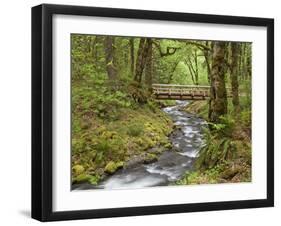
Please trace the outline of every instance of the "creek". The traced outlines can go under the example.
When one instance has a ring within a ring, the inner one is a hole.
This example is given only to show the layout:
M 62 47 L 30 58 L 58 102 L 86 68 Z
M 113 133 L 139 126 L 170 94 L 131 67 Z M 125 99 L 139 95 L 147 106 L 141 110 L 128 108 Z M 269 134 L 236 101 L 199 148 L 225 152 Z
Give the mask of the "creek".
M 182 109 L 188 105 L 189 101 L 176 101 L 176 106 L 166 107 L 162 109 L 165 112 L 171 117 L 176 128 L 169 137 L 172 144 L 172 148 L 161 153 L 157 161 L 152 163 L 146 164 L 141 163 L 128 168 L 121 169 L 112 175 L 107 177 L 96 186 L 84 183 L 85 184 L 78 184 L 73 186 L 73 190 L 94 189 L 126 189 L 150 187 L 168 185 L 180 179 L 188 171 L 192 170 L 194 161 L 198 155 L 199 150 L 203 144 L 203 136 L 202 129 L 207 123 L 201 118 L 193 114 L 189 114 Z

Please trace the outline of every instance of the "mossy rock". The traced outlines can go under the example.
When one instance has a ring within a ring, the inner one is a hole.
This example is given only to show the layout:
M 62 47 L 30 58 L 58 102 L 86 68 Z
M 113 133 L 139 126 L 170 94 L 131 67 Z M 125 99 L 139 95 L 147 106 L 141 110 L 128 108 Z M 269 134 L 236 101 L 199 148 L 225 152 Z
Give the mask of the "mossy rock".
M 94 185 L 97 185 L 100 179 L 100 176 L 97 175 L 93 176 L 92 175 L 88 178 L 88 182 Z
M 124 165 L 121 161 L 128 162 L 135 156 L 140 156 L 140 164 L 144 162 L 150 162 L 157 161 L 157 156 L 163 151 L 169 149 L 164 147 L 169 141 L 167 135 L 172 131 L 172 122 L 170 118 L 158 108 L 155 112 L 147 105 L 132 105 L 132 108 L 119 108 L 115 109 L 120 113 L 120 118 L 116 121 L 102 119 L 95 115 L 95 117 L 87 117 L 84 119 L 83 115 L 89 113 L 84 109 L 82 112 L 80 108 L 74 108 L 80 111 L 75 113 L 74 118 L 80 126 L 76 128 L 72 144 L 73 151 L 72 156 L 72 161 L 73 167 L 72 171 L 73 181 L 77 176 L 79 181 L 86 181 L 90 183 L 95 183 L 96 178 L 91 178 L 85 175 L 98 175 L 102 179 L 106 176 L 112 174 Z M 80 128 L 84 121 L 91 127 L 87 129 Z M 158 151 L 150 151 L 150 149 L 159 147 L 164 148 Z M 89 99 L 94 100 L 98 96 L 93 96 Z M 148 153 L 152 153 L 156 155 L 148 155 Z
M 124 162 L 121 161 L 116 163 L 112 161 L 110 161 L 105 167 L 104 171 L 109 174 L 113 174 L 117 170 L 123 167 L 124 166 Z
M 88 175 L 84 173 L 82 174 L 81 174 L 73 178 L 73 182 L 76 183 L 88 182 L 89 178 L 90 180 L 90 175 Z
M 173 145 L 169 142 L 170 143 L 167 143 L 163 146 L 168 149 L 169 149 L 173 147 Z
M 144 161 L 145 164 L 150 164 L 148 163 L 156 162 L 158 159 L 157 155 L 152 153 L 147 153 L 149 154 L 146 154 Z
M 100 176 L 98 175 L 90 175 L 83 173 L 73 178 L 73 183 L 80 183 L 87 182 L 94 185 L 97 185 L 100 179 Z
M 85 170 L 83 166 L 81 165 L 74 165 L 72 168 L 73 173 L 77 175 L 82 174 Z
M 149 137 L 143 137 L 143 142 L 144 146 L 141 147 L 144 147 L 144 150 L 155 147 L 157 143 Z
M 117 136 L 117 132 L 113 131 L 104 131 L 101 136 L 102 138 L 107 139 L 112 139 Z

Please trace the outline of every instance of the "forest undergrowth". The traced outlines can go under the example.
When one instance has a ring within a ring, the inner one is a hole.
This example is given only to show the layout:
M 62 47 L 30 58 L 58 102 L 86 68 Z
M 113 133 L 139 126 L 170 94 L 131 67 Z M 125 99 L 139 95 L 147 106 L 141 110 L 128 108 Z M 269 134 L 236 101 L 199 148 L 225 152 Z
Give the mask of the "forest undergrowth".
M 73 83 L 72 88 L 73 97 L 72 108 L 72 131 L 73 135 L 72 140 L 72 177 L 73 183 L 88 182 L 92 184 L 97 184 L 105 175 L 112 174 L 119 169 L 125 167 L 133 161 L 147 163 L 156 161 L 159 154 L 171 146 L 168 136 L 171 133 L 173 126 L 171 119 L 161 110 L 156 102 L 146 97 L 146 94 L 141 92 L 134 84 L 118 85 L 118 91 L 114 90 L 101 79 L 98 83 L 86 80 Z M 137 95 L 142 101 L 136 101 Z
M 195 184 L 224 183 L 247 182 L 251 182 L 251 158 L 252 160 L 251 152 L 251 112 L 247 98 L 240 98 L 241 104 L 241 109 L 239 113 L 235 112 L 230 100 L 228 103 L 229 115 L 220 117 L 220 122 L 215 124 L 208 121 L 208 101 L 195 101 L 186 107 L 187 112 L 199 115 L 207 121 L 209 126 L 203 130 L 204 136 L 204 144 L 194 165 L 194 170 L 187 172 L 183 178 L 176 183 L 179 184 Z

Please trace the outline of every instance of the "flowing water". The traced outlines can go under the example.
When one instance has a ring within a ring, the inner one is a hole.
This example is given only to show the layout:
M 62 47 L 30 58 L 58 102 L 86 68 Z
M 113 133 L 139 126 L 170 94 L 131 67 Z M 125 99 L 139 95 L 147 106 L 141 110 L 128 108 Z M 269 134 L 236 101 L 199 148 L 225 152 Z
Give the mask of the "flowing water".
M 189 103 L 186 101 L 177 101 L 175 106 L 163 108 L 163 111 L 169 114 L 177 128 L 170 136 L 173 147 L 169 150 L 165 151 L 161 154 L 156 162 L 148 164 L 137 164 L 132 167 L 121 169 L 114 174 L 106 178 L 96 186 L 88 184 L 81 184 L 73 185 L 73 190 L 82 189 L 117 189 L 140 188 L 165 185 L 169 185 L 179 179 L 188 171 L 192 169 L 194 161 L 198 154 L 200 148 L 203 144 L 202 136 L 202 128 L 206 123 L 204 120 L 192 114 L 187 113 L 181 110 L 184 107 Z

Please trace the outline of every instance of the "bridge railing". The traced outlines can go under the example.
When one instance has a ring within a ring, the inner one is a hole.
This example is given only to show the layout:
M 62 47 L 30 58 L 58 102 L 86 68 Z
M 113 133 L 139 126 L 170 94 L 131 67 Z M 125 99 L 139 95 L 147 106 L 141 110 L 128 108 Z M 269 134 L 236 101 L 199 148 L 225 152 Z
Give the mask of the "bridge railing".
M 152 84 L 153 94 L 158 95 L 178 96 L 184 96 L 188 95 L 193 96 L 197 96 L 208 97 L 210 93 L 210 86 L 194 85 L 186 85 L 168 84 Z M 227 89 L 227 95 L 230 96 L 231 96 L 231 90 L 228 86 Z

